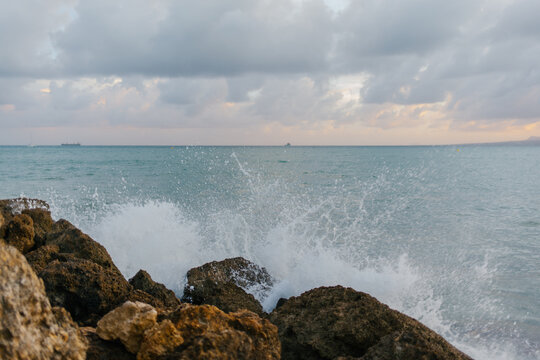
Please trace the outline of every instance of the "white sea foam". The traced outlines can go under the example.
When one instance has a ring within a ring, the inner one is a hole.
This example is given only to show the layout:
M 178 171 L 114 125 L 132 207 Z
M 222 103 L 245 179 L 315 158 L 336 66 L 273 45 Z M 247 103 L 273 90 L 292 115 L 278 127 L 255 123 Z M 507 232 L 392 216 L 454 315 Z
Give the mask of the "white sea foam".
M 271 311 L 280 297 L 287 298 L 319 286 L 343 285 L 368 293 L 390 306 L 418 319 L 447 338 L 459 348 L 478 359 L 499 359 L 516 358 L 512 347 L 489 343 L 474 343 L 474 339 L 452 331 L 452 321 L 444 318 L 441 306 L 444 299 L 435 295 L 433 289 L 425 279 L 421 269 L 412 264 L 406 254 L 393 258 L 368 259 L 360 264 L 352 262 L 330 247 L 324 245 L 324 241 L 316 242 L 296 238 L 290 227 L 282 224 L 268 231 L 266 235 L 257 239 L 249 237 L 249 231 L 238 224 L 248 225 L 239 219 L 240 215 L 227 211 L 212 222 L 212 231 L 208 231 L 207 224 L 188 219 L 177 205 L 167 202 L 150 201 L 145 203 L 133 203 L 109 207 L 106 214 L 97 222 L 85 230 L 106 247 L 117 265 L 128 279 L 140 269 L 148 271 L 155 280 L 163 283 L 182 295 L 187 270 L 207 262 L 237 256 L 243 256 L 266 268 L 277 281 L 269 294 L 250 289 L 261 302 L 266 311 Z M 217 233 L 234 232 L 223 238 L 208 238 L 208 234 L 216 234 L 216 228 L 227 225 L 227 229 L 221 228 Z M 484 277 L 489 272 L 485 263 L 477 269 Z

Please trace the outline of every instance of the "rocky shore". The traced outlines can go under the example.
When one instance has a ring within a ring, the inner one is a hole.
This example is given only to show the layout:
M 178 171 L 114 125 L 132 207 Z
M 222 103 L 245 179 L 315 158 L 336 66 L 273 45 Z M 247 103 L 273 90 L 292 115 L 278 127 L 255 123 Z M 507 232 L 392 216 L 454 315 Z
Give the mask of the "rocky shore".
M 274 281 L 265 269 L 240 257 L 203 264 L 178 277 L 188 276 L 182 300 L 163 285 L 153 281 L 149 274 L 142 269 L 130 280 L 125 279 L 104 247 L 65 220 L 53 221 L 46 202 L 29 199 L 0 200 L 0 359 L 281 359 L 470 359 L 437 334 L 419 322 L 381 303 L 367 294 L 339 286 L 317 288 L 288 299 L 280 299 L 275 309 L 268 315 L 254 296 L 244 290 L 255 287 L 261 291 L 270 291 Z

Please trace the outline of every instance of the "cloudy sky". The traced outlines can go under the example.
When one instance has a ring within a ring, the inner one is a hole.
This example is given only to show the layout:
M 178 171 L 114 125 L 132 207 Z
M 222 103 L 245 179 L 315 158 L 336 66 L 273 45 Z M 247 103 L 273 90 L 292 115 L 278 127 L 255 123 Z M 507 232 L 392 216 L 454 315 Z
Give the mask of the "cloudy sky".
M 0 2 L 0 144 L 55 144 L 72 140 L 87 144 L 276 144 L 361 145 L 388 144 L 431 144 L 515 140 L 540 135 L 540 1 L 534 0 L 179 0 L 21 0 Z

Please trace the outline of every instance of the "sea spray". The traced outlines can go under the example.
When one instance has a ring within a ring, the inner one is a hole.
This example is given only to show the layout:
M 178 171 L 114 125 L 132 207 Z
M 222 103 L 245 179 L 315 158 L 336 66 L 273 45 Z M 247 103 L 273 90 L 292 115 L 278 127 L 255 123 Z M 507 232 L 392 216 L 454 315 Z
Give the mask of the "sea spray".
M 90 154 L 94 151 L 103 157 L 115 155 L 100 161 L 90 178 L 85 168 L 55 164 L 56 180 L 43 180 L 38 191 L 22 182 L 16 185 L 25 195 L 50 201 L 54 218 L 66 218 L 106 246 L 126 277 L 131 277 L 140 267 L 148 270 L 152 276 L 181 294 L 186 270 L 206 262 L 236 256 L 243 256 L 267 268 L 278 281 L 270 294 L 260 294 L 252 290 L 269 311 L 279 298 L 297 295 L 308 288 L 339 283 L 371 294 L 387 304 L 420 320 L 476 358 L 536 359 L 539 355 L 538 298 L 535 294 L 538 270 L 533 239 L 539 236 L 535 208 L 538 199 L 518 166 L 520 159 L 534 159 L 521 151 L 506 164 L 508 171 L 492 173 L 497 153 L 471 150 L 447 153 L 443 147 L 433 149 L 351 148 L 295 149 L 247 148 L 131 149 L 88 149 L 83 161 L 95 161 Z

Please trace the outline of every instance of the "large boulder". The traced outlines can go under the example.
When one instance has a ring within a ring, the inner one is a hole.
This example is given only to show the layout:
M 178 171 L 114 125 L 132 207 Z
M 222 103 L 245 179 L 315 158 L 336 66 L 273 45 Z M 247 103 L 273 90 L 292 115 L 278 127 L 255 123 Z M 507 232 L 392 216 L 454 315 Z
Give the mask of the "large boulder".
M 264 359 L 279 359 L 281 349 L 276 327 L 268 321 L 247 310 L 226 314 L 215 306 L 205 305 L 198 306 L 187 304 L 182 304 L 155 328 L 148 330 L 145 334 L 144 339 L 137 357 L 139 360 L 154 359 Z M 175 347 L 167 345 L 171 343 L 179 345 Z
M 390 360 L 391 359 L 471 359 L 459 351 L 437 334 L 417 321 L 397 311 L 391 309 L 367 294 L 339 286 L 323 287 L 308 291 L 297 297 L 292 297 L 270 314 L 269 320 L 279 327 L 279 334 L 282 345 L 282 359 L 335 359 L 339 357 L 345 358 Z
M 241 257 L 237 257 L 218 261 L 214 261 L 192 269 L 187 272 L 187 281 L 184 291 L 183 301 L 189 302 L 195 304 L 207 304 L 214 305 L 227 312 L 233 312 L 242 309 L 247 309 L 258 314 L 263 314 L 262 307 L 252 294 L 247 293 L 245 290 L 253 290 L 259 292 L 264 292 L 269 291 L 273 284 L 273 280 L 266 270 L 251 262 Z
M 118 271 L 106 249 L 102 245 L 95 241 L 87 235 L 65 220 L 59 220 L 57 223 L 53 224 L 51 232 L 47 233 L 45 237 L 45 244 L 58 246 L 59 252 L 62 253 L 68 253 L 78 258 L 89 260 L 105 268 L 112 269 Z
M 129 280 L 129 282 L 133 287 L 134 289 L 142 291 L 152 296 L 155 299 L 149 300 L 154 302 L 153 306 L 162 307 L 175 307 L 179 305 L 180 301 L 172 290 L 166 288 L 163 284 L 159 283 L 153 281 L 151 277 L 147 272 L 143 270 L 139 270 L 136 275 Z
M 87 345 L 78 328 L 66 311 L 60 308 L 52 308 L 45 294 L 45 290 L 42 282 L 35 274 L 24 257 L 15 248 L 0 244 L 0 359 L 74 359 L 81 360 L 85 359 Z
M 102 319 L 98 321 L 96 331 L 99 337 L 105 340 L 119 340 L 129 352 L 136 354 L 139 350 L 144 332 L 157 324 L 157 311 L 150 305 L 144 303 L 128 301 L 105 315 Z
M 93 325 L 106 313 L 125 301 L 132 288 L 119 271 L 114 268 L 103 267 L 89 260 L 72 257 L 68 257 L 64 261 L 54 260 L 39 272 L 39 276 L 43 279 L 48 297 L 53 305 L 65 307 L 77 322 L 84 325 Z

